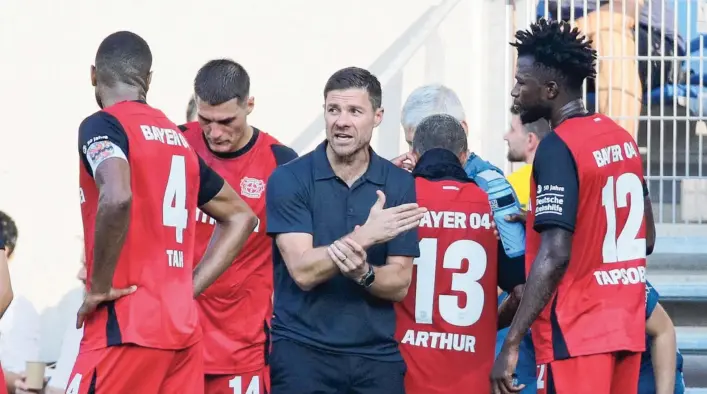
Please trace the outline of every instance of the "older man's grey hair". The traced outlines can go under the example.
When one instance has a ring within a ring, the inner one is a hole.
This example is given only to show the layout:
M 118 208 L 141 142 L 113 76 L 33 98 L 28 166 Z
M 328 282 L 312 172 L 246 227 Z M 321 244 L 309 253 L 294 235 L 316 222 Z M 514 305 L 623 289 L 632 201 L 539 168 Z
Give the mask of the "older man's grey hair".
M 405 130 L 416 129 L 422 120 L 430 115 L 441 114 L 450 115 L 460 122 L 465 120 L 465 114 L 461 103 L 456 93 L 451 89 L 443 85 L 437 84 L 432 84 L 419 87 L 412 92 L 408 97 L 403 107 L 401 117 L 401 122 Z
M 448 150 L 458 156 L 462 153 L 468 150 L 467 136 L 460 122 L 452 116 L 444 114 L 437 114 L 425 118 L 418 124 L 413 141 L 413 151 L 421 155 L 432 149 L 439 148 Z

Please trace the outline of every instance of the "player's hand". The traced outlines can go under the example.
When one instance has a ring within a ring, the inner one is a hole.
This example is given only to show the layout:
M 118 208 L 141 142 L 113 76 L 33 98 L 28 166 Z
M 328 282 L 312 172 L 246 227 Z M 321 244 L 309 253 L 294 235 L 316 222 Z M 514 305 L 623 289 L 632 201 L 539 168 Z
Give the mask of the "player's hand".
M 370 210 L 367 220 L 359 230 L 365 234 L 374 244 L 387 242 L 400 234 L 418 226 L 427 209 L 419 206 L 415 203 L 410 203 L 384 209 L 386 198 L 383 192 L 378 189 L 377 194 L 378 198 Z
M 349 237 L 344 238 L 336 241 L 329 246 L 327 250 L 330 256 L 344 276 L 357 281 L 363 277 L 369 270 L 369 266 L 366 261 L 367 257 L 366 251 L 357 243 Z
M 131 294 L 135 292 L 138 286 L 131 286 L 127 288 L 119 289 L 111 288 L 107 293 L 99 293 L 89 292 L 85 295 L 84 300 L 77 314 L 76 328 L 79 329 L 82 327 L 87 316 L 94 312 L 101 303 L 116 300 L 120 298 Z
M 524 226 L 526 223 L 527 211 L 521 209 L 519 214 L 505 215 L 504 220 L 514 223 L 522 223 Z M 497 239 L 501 240 L 495 221 L 491 221 L 491 226 Z
M 501 394 L 518 393 L 526 386 L 523 384 L 517 385 L 514 381 L 516 368 L 519 356 L 519 350 L 518 346 L 507 346 L 504 344 L 493 366 L 491 377 L 491 394 Z
M 406 152 L 399 156 L 391 160 L 391 161 L 396 167 L 404 169 L 410 172 L 412 171 L 416 164 L 416 159 L 414 155 L 410 152 Z

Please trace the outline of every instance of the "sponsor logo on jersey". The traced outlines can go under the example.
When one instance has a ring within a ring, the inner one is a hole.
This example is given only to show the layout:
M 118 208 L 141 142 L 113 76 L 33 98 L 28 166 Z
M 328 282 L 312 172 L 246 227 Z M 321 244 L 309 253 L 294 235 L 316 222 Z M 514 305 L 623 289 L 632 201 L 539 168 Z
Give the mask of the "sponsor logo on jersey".
M 241 195 L 245 197 L 252 198 L 260 198 L 265 188 L 265 182 L 259 179 L 244 177 L 240 183 L 241 191 Z

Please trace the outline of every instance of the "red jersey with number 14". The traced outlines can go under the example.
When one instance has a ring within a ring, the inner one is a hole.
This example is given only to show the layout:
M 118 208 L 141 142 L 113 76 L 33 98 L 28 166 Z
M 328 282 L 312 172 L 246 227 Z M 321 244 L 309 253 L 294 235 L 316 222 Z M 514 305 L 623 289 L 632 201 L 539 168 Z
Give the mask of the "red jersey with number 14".
M 234 188 L 258 217 L 258 224 L 230 268 L 222 275 L 197 298 L 201 324 L 204 330 L 204 361 L 206 374 L 226 374 L 250 372 L 265 367 L 269 335 L 269 324 L 272 314 L 273 276 L 272 253 L 272 239 L 266 234 L 265 199 L 265 189 L 268 179 L 277 166 L 296 157 L 295 153 L 270 135 L 255 128 L 251 140 L 241 150 L 217 155 L 209 149 L 198 121 L 179 126 L 186 138 L 205 162 Z M 197 265 L 207 247 L 214 230 L 215 221 L 197 209 L 196 255 Z
M 184 349 L 197 342 L 201 335 L 196 307 L 193 300 L 193 284 L 192 279 L 195 232 L 195 223 L 192 219 L 196 209 L 200 184 L 200 167 L 198 157 L 173 123 L 160 111 L 140 102 L 125 101 L 102 110 L 116 119 L 127 141 L 132 197 L 129 226 L 125 242 L 119 257 L 113 280 L 113 288 L 137 287 L 135 293 L 106 304 L 86 319 L 81 347 L 81 352 L 123 344 L 130 344 L 159 349 Z M 87 288 L 91 287 L 90 279 L 94 268 L 94 236 L 99 193 L 96 183 L 85 165 L 80 165 L 81 203 L 88 279 Z M 111 136 L 105 134 L 94 137 L 83 145 L 83 153 L 95 160 L 117 149 Z
M 429 209 L 419 225 L 420 257 L 414 260 L 415 269 L 407 297 L 396 305 L 397 319 L 396 339 L 400 342 L 400 349 L 408 368 L 405 380 L 407 394 L 437 394 L 462 393 L 470 391 L 487 392 L 489 388 L 489 376 L 494 357 L 497 322 L 497 264 L 498 242 L 490 226 L 491 213 L 487 194 L 474 183 L 454 180 L 432 180 L 416 177 L 416 189 L 418 204 Z
M 573 232 L 570 261 L 567 270 L 550 302 L 538 317 L 531 329 L 538 364 L 579 356 L 622 351 L 642 352 L 645 346 L 645 293 L 646 229 L 644 214 L 643 169 L 638 147 L 631 135 L 606 116 L 596 114 L 567 119 L 542 141 L 537 151 L 531 184 L 530 208 L 527 219 L 526 273 L 530 271 L 540 246 L 541 234 L 537 231 L 556 226 Z

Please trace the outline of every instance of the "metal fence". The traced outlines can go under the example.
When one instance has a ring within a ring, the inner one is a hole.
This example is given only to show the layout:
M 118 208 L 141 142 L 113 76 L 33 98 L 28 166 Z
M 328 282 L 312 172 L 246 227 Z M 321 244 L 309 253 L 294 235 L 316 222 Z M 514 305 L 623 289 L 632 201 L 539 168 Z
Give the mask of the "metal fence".
M 707 218 L 707 163 L 704 157 L 704 139 L 707 134 L 707 82 L 704 49 L 707 44 L 707 0 L 643 0 L 622 1 L 576 0 L 528 0 L 510 2 L 516 28 L 522 28 L 541 17 L 565 20 L 580 28 L 593 41 L 598 53 L 598 75 L 596 79 L 585 84 L 584 91 L 588 106 L 611 117 L 633 133 L 643 156 L 645 171 L 653 201 L 657 223 L 702 224 Z

